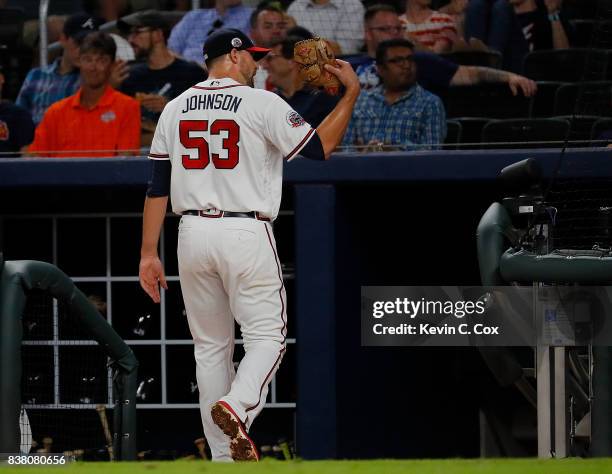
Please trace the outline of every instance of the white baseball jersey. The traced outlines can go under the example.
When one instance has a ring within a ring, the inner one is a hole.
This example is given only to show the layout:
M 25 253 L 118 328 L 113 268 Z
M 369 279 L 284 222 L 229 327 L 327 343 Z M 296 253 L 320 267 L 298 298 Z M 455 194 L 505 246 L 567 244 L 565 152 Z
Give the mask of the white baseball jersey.
M 226 211 L 242 212 L 255 211 L 274 220 L 281 204 L 283 159 L 292 159 L 308 142 L 315 130 L 279 96 L 271 92 L 251 88 L 229 78 L 209 79 L 194 86 L 167 104 L 160 117 L 149 153 L 151 159 L 171 159 L 171 199 L 173 211 L 179 214 L 187 210 L 204 210 L 213 208 Z

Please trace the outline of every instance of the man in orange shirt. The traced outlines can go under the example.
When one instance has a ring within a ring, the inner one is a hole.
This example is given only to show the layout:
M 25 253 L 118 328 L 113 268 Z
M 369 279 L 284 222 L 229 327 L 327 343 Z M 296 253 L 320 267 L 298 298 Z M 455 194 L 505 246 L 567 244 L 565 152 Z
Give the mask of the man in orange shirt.
M 87 36 L 80 47 L 80 64 L 81 86 L 77 93 L 53 104 L 46 112 L 42 121 L 36 129 L 34 141 L 28 150 L 32 155 L 55 157 L 92 157 L 134 155 L 140 147 L 140 130 L 141 126 L 140 107 L 136 100 L 113 89 L 109 84 L 112 67 L 115 59 L 116 47 L 112 37 L 105 33 L 97 32 Z

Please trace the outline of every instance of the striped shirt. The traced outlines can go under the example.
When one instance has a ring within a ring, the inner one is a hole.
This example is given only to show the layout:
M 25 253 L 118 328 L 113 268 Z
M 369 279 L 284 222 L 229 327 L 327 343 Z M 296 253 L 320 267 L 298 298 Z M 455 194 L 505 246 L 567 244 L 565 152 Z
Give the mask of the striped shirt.
M 217 29 L 224 28 L 235 28 L 248 35 L 250 29 L 249 18 L 253 11 L 252 7 L 238 5 L 228 9 L 222 17 L 215 8 L 193 10 L 187 13 L 172 30 L 168 42 L 168 48 L 187 60 L 196 62 L 200 64 L 204 62 L 203 53 L 203 44 L 210 33 Z
M 411 39 L 424 46 L 431 49 L 437 41 L 444 40 L 451 46 L 458 38 L 456 25 L 454 19 L 449 15 L 441 13 L 437 11 L 433 11 L 428 19 L 420 23 L 412 23 L 407 17 L 405 13 L 399 17 L 405 28 L 408 38 Z
M 63 75 L 59 73 L 59 69 L 61 58 L 59 58 L 45 68 L 34 68 L 29 71 L 26 77 L 16 100 L 16 104 L 24 108 L 30 112 L 34 123 L 36 124 L 40 123 L 46 110 L 54 103 L 74 94 L 80 86 L 80 77 L 79 70 L 75 69 L 71 72 Z
M 371 90 L 361 92 L 354 109 L 352 117 L 342 143 L 343 146 L 353 146 L 366 145 L 373 141 L 381 142 L 403 150 L 426 149 L 431 149 L 444 141 L 446 134 L 446 119 L 444 107 L 440 98 L 428 92 L 419 85 L 415 85 L 411 88 L 401 97 L 392 104 L 388 104 L 385 98 L 383 87 L 379 86 Z

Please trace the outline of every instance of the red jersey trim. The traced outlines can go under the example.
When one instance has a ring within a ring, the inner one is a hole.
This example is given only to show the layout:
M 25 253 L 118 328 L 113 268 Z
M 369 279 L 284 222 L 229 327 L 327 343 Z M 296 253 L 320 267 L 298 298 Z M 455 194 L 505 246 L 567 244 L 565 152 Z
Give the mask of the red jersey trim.
M 228 88 L 237 87 L 243 87 L 241 86 L 247 87 L 246 85 L 242 84 L 234 84 L 230 85 L 217 87 L 210 87 L 192 86 L 191 88 L 202 90 L 216 90 Z

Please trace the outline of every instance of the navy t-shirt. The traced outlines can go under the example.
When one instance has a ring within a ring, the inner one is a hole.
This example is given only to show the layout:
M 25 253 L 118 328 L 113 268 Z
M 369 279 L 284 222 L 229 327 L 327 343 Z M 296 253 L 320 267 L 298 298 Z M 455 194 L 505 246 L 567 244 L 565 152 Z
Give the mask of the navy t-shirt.
M 414 57 L 417 68 L 417 81 L 422 87 L 435 94 L 439 94 L 445 91 L 450 85 L 452 79 L 459 67 L 458 65 L 433 53 L 421 52 L 414 52 Z M 380 80 L 376 71 L 375 60 L 367 55 L 357 55 L 344 58 L 354 67 L 363 89 L 369 89 L 379 85 Z
M 35 128 L 30 113 L 25 109 L 9 102 L 0 102 L 0 150 L 3 154 L 0 154 L 0 158 L 19 157 L 18 151 L 24 146 L 33 142 Z M 9 154 L 4 154 L 6 152 L 14 152 Z
M 180 58 L 176 58 L 170 65 L 162 69 L 150 69 L 146 63 L 137 63 L 130 66 L 128 78 L 121 84 L 120 91 L 134 97 L 137 92 L 143 93 L 161 95 L 172 100 L 190 87 L 206 79 L 207 77 L 207 72 L 195 63 L 184 60 Z M 152 112 L 142 108 L 142 118 L 155 122 L 159 119 L 160 113 Z

